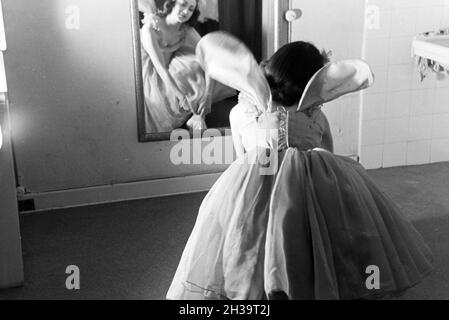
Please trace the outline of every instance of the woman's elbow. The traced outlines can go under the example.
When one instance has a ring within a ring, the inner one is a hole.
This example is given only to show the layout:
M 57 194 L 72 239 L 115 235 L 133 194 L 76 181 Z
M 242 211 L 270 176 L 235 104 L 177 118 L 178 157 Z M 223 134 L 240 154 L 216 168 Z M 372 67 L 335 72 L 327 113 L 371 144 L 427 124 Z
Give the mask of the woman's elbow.
M 322 145 L 321 147 L 331 152 L 332 153 L 334 153 L 334 145 L 332 137 L 328 136 L 323 136 Z

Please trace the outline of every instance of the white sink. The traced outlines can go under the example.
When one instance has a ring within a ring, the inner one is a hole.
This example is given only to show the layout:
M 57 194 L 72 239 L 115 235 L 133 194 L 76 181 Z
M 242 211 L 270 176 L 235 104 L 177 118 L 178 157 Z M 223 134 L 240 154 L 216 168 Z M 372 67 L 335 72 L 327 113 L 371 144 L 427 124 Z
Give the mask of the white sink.
M 412 55 L 420 57 L 434 61 L 438 63 L 446 69 L 449 69 L 449 35 L 424 35 L 416 37 L 413 41 L 412 51 Z

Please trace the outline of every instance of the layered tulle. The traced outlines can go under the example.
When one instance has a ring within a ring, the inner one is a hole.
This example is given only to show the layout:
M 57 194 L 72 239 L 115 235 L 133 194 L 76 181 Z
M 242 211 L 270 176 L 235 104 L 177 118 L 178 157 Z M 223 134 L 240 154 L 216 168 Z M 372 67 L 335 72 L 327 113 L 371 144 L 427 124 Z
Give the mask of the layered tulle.
M 167 299 L 219 299 L 254 300 L 280 295 L 292 299 L 353 299 L 379 297 L 392 293 L 398 293 L 418 283 L 432 268 L 432 255 L 419 234 L 408 220 L 403 218 L 394 202 L 376 186 L 362 167 L 351 159 L 337 156 L 323 150 L 300 151 L 296 149 L 288 149 L 280 154 L 279 170 L 274 175 L 266 175 L 260 153 L 254 153 L 231 165 L 210 191 L 202 203 L 196 223 L 185 249 L 172 284 L 167 295 Z M 367 286 L 367 269 L 374 265 L 380 272 L 380 290 L 369 290 Z
M 416 284 L 432 270 L 432 256 L 422 238 L 409 221 L 405 219 L 396 204 L 376 186 L 362 166 L 348 158 L 336 156 L 324 151 L 301 152 L 295 149 L 289 149 L 280 169 L 273 189 L 266 245 L 265 276 L 265 287 L 267 292 L 285 292 L 290 299 L 353 299 L 373 297 L 399 293 Z M 370 290 L 366 282 L 371 273 L 369 267 L 375 267 L 379 269 L 380 283 L 379 289 Z
M 183 27 L 182 31 L 184 34 L 178 43 L 168 46 L 160 46 L 160 38 L 159 17 L 150 14 L 146 17 L 147 22 L 141 30 L 142 53 L 142 68 L 146 129 L 148 133 L 170 132 L 183 126 L 190 117 L 194 123 L 198 117 L 201 123 L 207 114 L 211 112 L 211 104 L 236 95 L 236 91 L 213 80 L 206 80 L 206 75 L 195 54 L 196 45 L 200 38 L 199 34 L 191 27 Z M 173 91 L 173 83 L 159 74 L 149 54 L 150 48 L 155 46 L 163 58 L 161 62 L 167 69 L 168 73 L 178 88 L 184 95 L 184 101 L 179 101 Z M 157 37 L 156 42 L 151 38 Z M 192 126 L 196 127 L 197 123 Z
M 242 161 L 233 163 L 218 180 L 205 198 L 200 208 L 196 223 L 184 251 L 171 287 L 167 295 L 168 299 L 258 299 L 263 291 L 263 270 L 265 239 L 269 208 L 269 200 L 275 180 L 275 175 L 260 175 L 260 164 L 249 164 L 258 162 L 245 157 Z
M 196 61 L 194 53 L 191 48 L 183 48 L 175 52 L 168 67 L 169 72 L 179 88 L 185 95 L 192 109 L 188 108 L 187 103 L 183 108 L 170 89 L 170 85 L 164 82 L 160 75 L 157 72 L 148 54 L 143 53 L 143 77 L 146 115 L 146 126 L 150 132 L 170 132 L 175 129 L 180 128 L 189 118 L 198 107 L 200 102 L 206 94 L 206 83 L 204 73 L 200 66 Z

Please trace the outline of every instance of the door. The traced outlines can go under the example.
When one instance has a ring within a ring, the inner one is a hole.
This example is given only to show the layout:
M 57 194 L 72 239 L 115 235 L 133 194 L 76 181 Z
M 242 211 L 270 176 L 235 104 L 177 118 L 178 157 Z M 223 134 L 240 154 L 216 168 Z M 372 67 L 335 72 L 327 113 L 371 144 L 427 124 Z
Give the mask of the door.
M 288 29 L 289 35 L 289 41 L 308 41 L 313 43 L 320 49 L 332 52 L 331 61 L 335 61 L 356 58 L 362 58 L 365 8 L 365 1 L 357 0 L 340 0 L 336 1 L 326 0 L 290 0 L 290 9 L 299 9 L 301 13 L 299 18 L 291 22 Z M 359 154 L 359 136 L 361 101 L 361 94 L 357 93 L 342 97 L 336 101 L 327 104 L 323 110 L 329 118 L 335 142 L 335 153 L 350 156 Z M 285 20 L 285 15 L 280 18 Z
M 9 120 L 9 112 L 5 94 L 7 90 L 3 59 L 3 53 L 6 49 L 6 43 L 3 24 L 2 6 L 0 1 L 0 289 L 17 286 L 22 284 L 24 279 L 20 231 L 19 224 L 19 216 L 16 195 L 16 186 L 14 174 L 13 159 L 11 143 Z
M 21 242 L 19 223 L 19 216 L 17 203 L 13 162 L 9 129 L 8 110 L 5 103 L 4 93 L 0 93 L 0 289 L 17 286 L 23 284 L 23 268 Z

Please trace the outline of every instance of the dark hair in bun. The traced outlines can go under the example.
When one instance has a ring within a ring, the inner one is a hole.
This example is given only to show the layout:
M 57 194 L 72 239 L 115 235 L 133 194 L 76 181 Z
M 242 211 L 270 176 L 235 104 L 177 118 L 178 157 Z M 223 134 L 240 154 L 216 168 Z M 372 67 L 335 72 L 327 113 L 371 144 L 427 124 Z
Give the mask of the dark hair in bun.
M 277 51 L 268 61 L 262 62 L 261 65 L 271 89 L 273 100 L 285 106 L 290 106 L 299 102 L 302 96 L 303 92 L 309 81 L 317 71 L 321 69 L 329 60 L 325 52 L 320 52 L 313 44 L 306 42 L 300 41 L 287 44 Z

